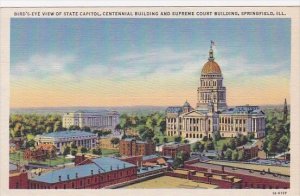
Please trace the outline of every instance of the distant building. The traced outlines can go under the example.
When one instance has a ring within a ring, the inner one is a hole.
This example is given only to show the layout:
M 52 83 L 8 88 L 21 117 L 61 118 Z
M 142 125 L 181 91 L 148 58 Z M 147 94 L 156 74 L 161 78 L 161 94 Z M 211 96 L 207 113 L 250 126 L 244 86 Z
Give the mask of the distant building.
M 244 152 L 244 159 L 247 160 L 257 157 L 258 157 L 259 148 L 257 144 L 255 142 L 254 144 L 250 144 L 237 147 L 238 152 L 239 151 L 243 150 Z
M 119 113 L 116 111 L 106 111 L 108 110 L 102 111 L 92 111 L 78 110 L 80 111 L 64 113 L 63 116 L 63 127 L 68 129 L 71 126 L 78 126 L 81 128 L 86 127 L 90 127 L 92 130 L 103 129 L 115 130 L 116 125 L 120 124 L 119 123 Z
M 119 146 L 120 155 L 125 156 L 127 156 L 150 155 L 155 153 L 155 144 L 151 141 L 140 141 L 133 138 L 127 138 L 121 140 Z
M 64 131 L 48 133 L 49 134 L 38 135 L 35 137 L 35 141 L 36 141 L 38 145 L 43 144 L 50 144 L 54 145 L 59 152 L 63 152 L 64 145 L 65 146 L 70 145 L 73 143 L 77 146 L 83 146 L 89 149 L 92 148 L 96 147 L 97 134 L 95 134 L 88 132 L 73 130 L 71 131 Z
M 235 137 L 239 135 L 244 135 L 253 134 L 255 138 L 261 138 L 265 136 L 265 113 L 257 106 L 251 106 L 247 105 L 228 108 L 226 101 L 226 89 L 223 85 L 223 77 L 221 69 L 216 61 L 215 63 L 212 46 L 209 51 L 209 56 L 208 60 L 204 65 L 202 69 L 199 84 L 197 91 L 197 103 L 196 108 L 192 108 L 188 102 L 186 101 L 183 106 L 174 106 L 166 108 L 166 132 L 168 136 L 180 136 L 184 138 L 196 138 L 201 139 L 205 137 L 211 138 L 218 131 L 222 137 Z
M 174 158 L 176 157 L 177 153 L 181 152 L 182 151 L 188 154 L 190 154 L 191 150 L 191 148 L 190 144 L 182 144 L 178 143 L 177 145 L 176 143 L 174 144 L 164 145 L 162 148 L 162 155 L 164 156 L 168 156 Z
M 137 178 L 137 166 L 114 158 L 106 157 L 94 159 L 89 159 L 89 161 L 84 164 L 75 166 L 75 167 L 56 170 L 36 177 L 29 180 L 29 189 L 96 189 L 101 188 L 119 183 L 126 182 Z

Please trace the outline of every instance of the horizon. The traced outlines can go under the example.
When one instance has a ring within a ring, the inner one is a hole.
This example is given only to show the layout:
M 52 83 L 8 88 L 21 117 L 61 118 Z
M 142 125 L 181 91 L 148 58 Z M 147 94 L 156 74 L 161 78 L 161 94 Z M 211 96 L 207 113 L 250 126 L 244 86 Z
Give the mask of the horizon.
M 11 22 L 11 96 L 10 100 L 11 108 L 52 107 L 129 107 L 150 105 L 165 107 L 183 104 L 186 99 L 191 105 L 196 106 L 198 84 L 202 67 L 207 60 L 210 40 L 214 40 L 216 44 L 215 52 L 216 60 L 222 71 L 225 86 L 227 90 L 227 105 L 279 105 L 284 102 L 285 97 L 289 103 L 290 59 L 291 34 L 290 29 L 291 19 L 19 19 L 13 18 Z

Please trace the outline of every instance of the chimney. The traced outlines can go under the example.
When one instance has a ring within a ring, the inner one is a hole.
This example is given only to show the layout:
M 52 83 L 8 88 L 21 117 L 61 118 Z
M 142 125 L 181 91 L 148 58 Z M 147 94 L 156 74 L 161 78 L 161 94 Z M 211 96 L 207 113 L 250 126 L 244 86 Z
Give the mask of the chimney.
M 119 170 L 119 165 L 117 165 L 117 170 Z
M 101 170 L 99 168 L 98 171 L 99 175 L 101 172 Z
M 59 176 L 59 181 L 61 181 L 61 176 Z
M 93 170 L 91 170 L 91 175 L 93 175 Z
M 77 180 L 78 177 L 78 173 L 75 174 Z
M 114 170 L 112 168 L 112 166 L 111 164 L 110 170 Z
M 124 162 L 123 164 L 123 168 L 125 168 L 126 167 Z
M 70 178 L 69 173 L 67 176 L 68 181 Z

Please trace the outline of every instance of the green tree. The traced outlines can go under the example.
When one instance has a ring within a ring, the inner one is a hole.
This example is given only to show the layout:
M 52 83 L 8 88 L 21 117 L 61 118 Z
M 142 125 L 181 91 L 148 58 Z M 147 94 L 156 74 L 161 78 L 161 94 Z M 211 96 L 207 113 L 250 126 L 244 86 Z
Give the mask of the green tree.
M 157 145 L 159 142 L 159 138 L 155 137 L 154 140 L 154 141 Z
M 288 148 L 289 144 L 289 140 L 286 135 L 283 135 L 279 140 L 277 148 L 278 149 L 277 152 L 286 152 Z
M 87 132 L 91 132 L 91 131 L 90 127 L 86 126 L 84 126 L 84 128 L 83 126 L 81 130 Z
M 113 146 L 114 148 L 115 146 L 116 145 L 120 143 L 120 139 L 116 137 L 115 137 L 111 139 L 111 143 Z
M 180 136 L 176 136 L 174 139 L 175 142 L 180 143 L 182 139 Z
M 30 140 L 26 142 L 26 148 L 34 147 L 35 145 L 35 141 L 34 140 Z
M 205 146 L 206 150 L 214 150 L 214 148 L 215 150 L 214 145 L 212 141 L 207 141 L 206 145 Z
M 77 125 L 72 125 L 67 129 L 72 130 L 81 130 L 79 126 Z
M 232 153 L 232 160 L 237 161 L 238 159 L 239 154 L 238 153 L 235 149 Z
M 62 130 L 62 122 L 59 120 L 55 122 L 54 125 L 54 131 L 56 132 Z
M 87 153 L 88 151 L 89 150 L 85 147 L 83 145 L 80 149 L 80 152 L 83 153 Z
M 189 143 L 189 140 L 185 139 L 183 142 L 186 144 Z
M 215 131 L 213 134 L 213 140 L 218 141 L 221 139 L 221 136 L 219 131 Z
M 96 148 L 92 150 L 92 153 L 96 155 L 102 155 L 102 152 L 100 148 Z
M 63 151 L 63 155 L 65 156 L 69 154 L 70 154 L 71 149 L 70 148 L 69 146 L 65 146 L 64 150 Z
M 227 150 L 227 146 L 224 142 L 222 145 L 222 149 L 221 147 L 222 151 L 226 151 Z
M 168 143 L 168 138 L 164 137 L 163 139 L 163 143 Z
M 71 155 L 74 156 L 77 154 L 77 150 L 73 149 L 71 151 Z
M 232 137 L 229 141 L 228 146 L 231 150 L 235 150 L 236 149 L 236 145 L 234 137 L 233 139 Z
M 208 137 L 206 136 L 205 137 L 204 135 L 203 140 L 205 143 L 208 139 Z
M 240 150 L 238 153 L 238 161 L 242 161 L 245 160 L 245 154 L 244 150 Z
M 225 153 L 225 158 L 230 161 L 232 158 L 232 150 L 231 149 L 227 149 L 227 151 Z

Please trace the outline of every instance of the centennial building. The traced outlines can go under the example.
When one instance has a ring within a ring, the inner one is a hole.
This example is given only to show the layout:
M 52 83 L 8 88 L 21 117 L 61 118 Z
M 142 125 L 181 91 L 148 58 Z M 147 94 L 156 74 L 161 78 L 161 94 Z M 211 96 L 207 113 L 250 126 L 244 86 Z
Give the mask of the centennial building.
M 201 139 L 206 136 L 209 138 L 213 137 L 214 133 L 219 132 L 222 137 L 235 137 L 239 135 L 244 135 L 253 134 L 255 138 L 260 138 L 265 136 L 265 113 L 257 106 L 251 106 L 247 105 L 243 106 L 238 106 L 231 108 L 228 107 L 226 101 L 226 89 L 223 85 L 223 76 L 219 65 L 215 60 L 212 47 L 210 47 L 208 60 L 204 65 L 201 72 L 200 81 L 197 93 L 197 104 L 194 110 L 186 100 L 183 106 L 168 107 L 166 110 L 166 123 L 167 127 L 166 131 L 168 136 L 180 136 L 186 138 L 197 138 Z

